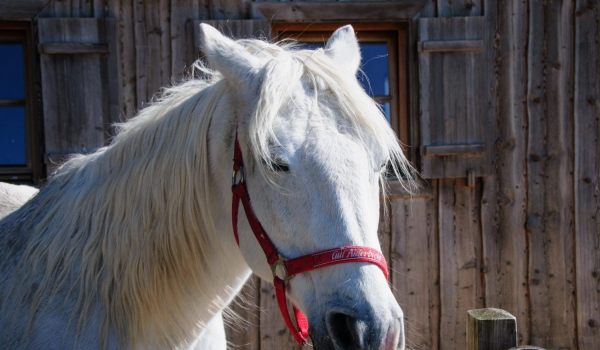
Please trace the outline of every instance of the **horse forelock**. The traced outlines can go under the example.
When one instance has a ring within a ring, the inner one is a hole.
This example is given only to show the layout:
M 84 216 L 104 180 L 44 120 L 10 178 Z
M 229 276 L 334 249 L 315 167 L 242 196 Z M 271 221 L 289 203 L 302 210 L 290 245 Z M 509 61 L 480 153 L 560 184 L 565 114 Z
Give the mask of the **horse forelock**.
M 264 41 L 248 39 L 239 41 L 252 53 L 260 57 L 266 62 L 261 72 L 261 84 L 255 110 L 250 119 L 248 131 L 251 149 L 256 161 L 263 161 L 267 164 L 273 164 L 271 149 L 272 143 L 278 140 L 273 127 L 280 113 L 280 108 L 288 102 L 297 83 L 304 82 L 310 86 L 316 103 L 322 98 L 340 111 L 334 118 L 341 118 L 349 126 L 345 131 L 355 137 L 368 151 L 372 151 L 373 144 L 386 153 L 394 176 L 401 180 L 402 185 L 410 191 L 417 186 L 413 178 L 415 171 L 403 153 L 398 138 L 387 122 L 380 108 L 364 90 L 352 72 L 343 71 L 326 53 L 323 49 L 313 50 L 305 50 L 298 43 L 288 40 L 275 45 Z M 258 167 L 259 171 L 267 178 L 275 174 L 271 171 L 265 171 L 266 167 Z M 375 169 L 381 164 L 371 164 Z

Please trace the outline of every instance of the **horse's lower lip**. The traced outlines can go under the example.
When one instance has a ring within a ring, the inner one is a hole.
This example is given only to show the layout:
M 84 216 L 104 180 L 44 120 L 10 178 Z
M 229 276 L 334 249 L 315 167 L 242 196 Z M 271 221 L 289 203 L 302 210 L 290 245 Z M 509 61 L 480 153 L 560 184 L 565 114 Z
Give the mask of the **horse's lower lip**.
M 380 348 L 380 350 L 393 350 L 400 349 L 404 350 L 403 344 L 401 344 L 400 339 L 400 338 L 402 331 L 400 328 L 397 328 L 391 327 L 387 334 L 383 343 Z M 401 346 L 400 348 L 397 346 Z

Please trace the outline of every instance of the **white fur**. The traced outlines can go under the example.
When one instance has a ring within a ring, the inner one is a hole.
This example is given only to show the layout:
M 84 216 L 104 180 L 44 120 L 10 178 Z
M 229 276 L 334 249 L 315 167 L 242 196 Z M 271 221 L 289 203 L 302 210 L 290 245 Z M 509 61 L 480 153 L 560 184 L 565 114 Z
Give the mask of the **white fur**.
M 167 90 L 161 99 L 124 124 L 111 144 L 90 155 L 75 157 L 60 168 L 38 195 L 0 223 L 0 252 L 5 259 L 0 263 L 0 344 L 13 348 L 183 348 L 197 346 L 214 323 L 252 271 L 270 281 L 270 269 L 245 219 L 240 215 L 240 249 L 235 245 L 231 228 L 231 201 L 230 184 L 233 138 L 237 130 L 244 154 L 246 179 L 256 214 L 282 254 L 291 257 L 349 244 L 379 247 L 377 235 L 381 165 L 391 159 L 396 169 L 410 177 L 410 168 L 382 114 L 348 69 L 340 69 L 340 52 L 359 57 L 353 32 L 347 27 L 334 35 L 326 51 L 300 51 L 254 40 L 233 42 L 208 25 L 201 25 L 202 47 L 217 74 L 199 66 L 208 80 L 191 80 Z M 366 264 L 345 264 L 313 271 L 291 279 L 289 297 L 308 315 L 313 325 L 324 330 L 327 312 L 338 307 L 352 307 L 355 312 L 373 314 L 373 326 L 396 331 L 386 338 L 396 337 L 402 314 L 379 268 Z M 289 164 L 289 173 L 276 173 L 272 165 L 275 159 Z M 396 342 L 383 339 L 381 348 L 389 349 Z M 332 342 L 314 333 L 318 342 Z
M 1 219 L 24 204 L 28 200 L 35 195 L 39 191 L 35 188 L 30 186 L 22 185 L 15 185 L 7 183 L 0 182 L 0 219 Z

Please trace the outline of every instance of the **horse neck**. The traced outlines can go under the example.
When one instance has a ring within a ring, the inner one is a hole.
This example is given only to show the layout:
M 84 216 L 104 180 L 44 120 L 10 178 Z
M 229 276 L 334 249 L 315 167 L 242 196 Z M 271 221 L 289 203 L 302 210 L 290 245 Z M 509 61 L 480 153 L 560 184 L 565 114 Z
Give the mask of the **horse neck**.
M 115 331 L 135 342 L 140 339 L 169 347 L 194 337 L 210 319 L 230 302 L 250 273 L 233 239 L 230 220 L 230 188 L 228 172 L 231 156 L 229 143 L 233 114 L 224 96 L 212 111 L 218 117 L 210 121 L 208 150 L 212 152 L 206 169 L 198 169 L 191 150 L 172 140 L 159 140 L 168 127 L 180 128 L 166 133 L 168 138 L 175 131 L 183 140 L 191 140 L 190 135 L 199 132 L 202 117 L 193 113 L 206 113 L 206 108 L 197 107 L 206 101 L 201 100 L 178 107 L 180 111 L 158 121 L 117 140 L 113 145 L 96 154 L 72 161 L 62 173 L 52 180 L 36 202 L 41 210 L 36 218 L 40 228 L 38 241 L 55 241 L 42 254 L 46 256 L 64 255 L 64 265 L 73 268 L 59 276 L 44 276 L 41 291 L 47 282 L 49 290 L 65 287 L 52 285 L 53 279 L 69 285 L 69 279 L 79 280 L 79 293 L 83 303 L 77 307 L 84 312 L 100 299 L 107 310 L 106 320 Z M 162 142 L 158 150 L 144 149 L 150 139 Z M 29 255 L 24 263 L 33 265 L 44 260 Z M 74 242 L 65 246 L 64 241 Z M 59 251 L 49 249 L 59 247 Z
M 176 192 L 162 195 L 167 196 L 166 202 L 170 204 L 162 218 L 165 222 L 155 224 L 172 230 L 167 237 L 185 237 L 178 252 L 174 250 L 164 252 L 170 256 L 180 254 L 187 257 L 175 263 L 174 275 L 165 275 L 150 279 L 153 284 L 159 283 L 170 284 L 169 289 L 174 285 L 181 286 L 176 295 L 150 296 L 151 301 L 160 300 L 169 310 L 157 310 L 156 315 L 152 315 L 152 325 L 162 321 L 161 327 L 169 327 L 174 324 L 190 333 L 178 335 L 176 329 L 167 329 L 162 332 L 175 339 L 185 337 L 186 341 L 193 338 L 212 317 L 212 315 L 219 313 L 230 303 L 250 274 L 250 270 L 241 255 L 233 237 L 231 225 L 231 196 L 230 183 L 233 125 L 234 112 L 231 108 L 232 103 L 228 94 L 224 94 L 211 112 L 210 120 L 198 118 L 198 115 L 183 116 L 184 118 L 191 117 L 198 121 L 210 121 L 206 137 L 199 137 L 205 141 L 207 155 L 206 169 L 199 169 L 188 164 L 181 170 L 187 174 L 178 180 L 174 174 L 166 175 L 166 186 L 161 190 Z M 169 321 L 166 312 L 171 312 L 175 304 L 181 313 Z M 197 130 L 197 125 L 184 125 L 189 129 L 180 132 L 203 133 Z M 181 154 L 182 150 L 177 148 L 164 153 L 173 155 Z M 191 194 L 197 188 L 204 188 L 205 194 Z M 190 114 L 207 113 L 194 108 Z M 160 164 L 169 164 L 169 155 Z M 156 256 L 148 255 L 148 260 L 156 260 Z M 187 200 L 181 201 L 181 197 L 192 196 Z M 204 203 L 197 198 L 206 196 Z M 199 174 L 204 174 L 205 179 L 199 179 Z M 161 234 L 153 237 L 160 241 Z M 203 149 L 200 144 L 195 150 Z M 182 223 L 179 227 L 172 222 Z M 152 334 L 157 330 L 151 329 Z

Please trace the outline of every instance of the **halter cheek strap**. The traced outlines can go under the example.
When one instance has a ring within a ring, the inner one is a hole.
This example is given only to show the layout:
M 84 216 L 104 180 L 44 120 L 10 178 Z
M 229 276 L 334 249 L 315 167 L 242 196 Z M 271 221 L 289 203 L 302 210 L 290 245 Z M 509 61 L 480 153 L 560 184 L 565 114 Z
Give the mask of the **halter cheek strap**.
M 276 297 L 279 309 L 286 325 L 299 345 L 306 345 L 308 337 L 308 319 L 296 306 L 292 304 L 296 327 L 292 321 L 287 305 L 286 296 L 286 284 L 294 275 L 337 264 L 361 262 L 374 264 L 380 268 L 387 279 L 389 275 L 386 261 L 382 253 L 373 248 L 360 246 L 346 246 L 327 250 L 290 259 L 286 259 L 282 257 L 262 226 L 255 214 L 252 207 L 245 180 L 243 159 L 241 150 L 236 133 L 234 149 L 232 191 L 232 221 L 234 236 L 239 246 L 238 223 L 238 209 L 241 202 L 248 221 L 253 232 L 265 255 L 268 263 L 272 271 Z

